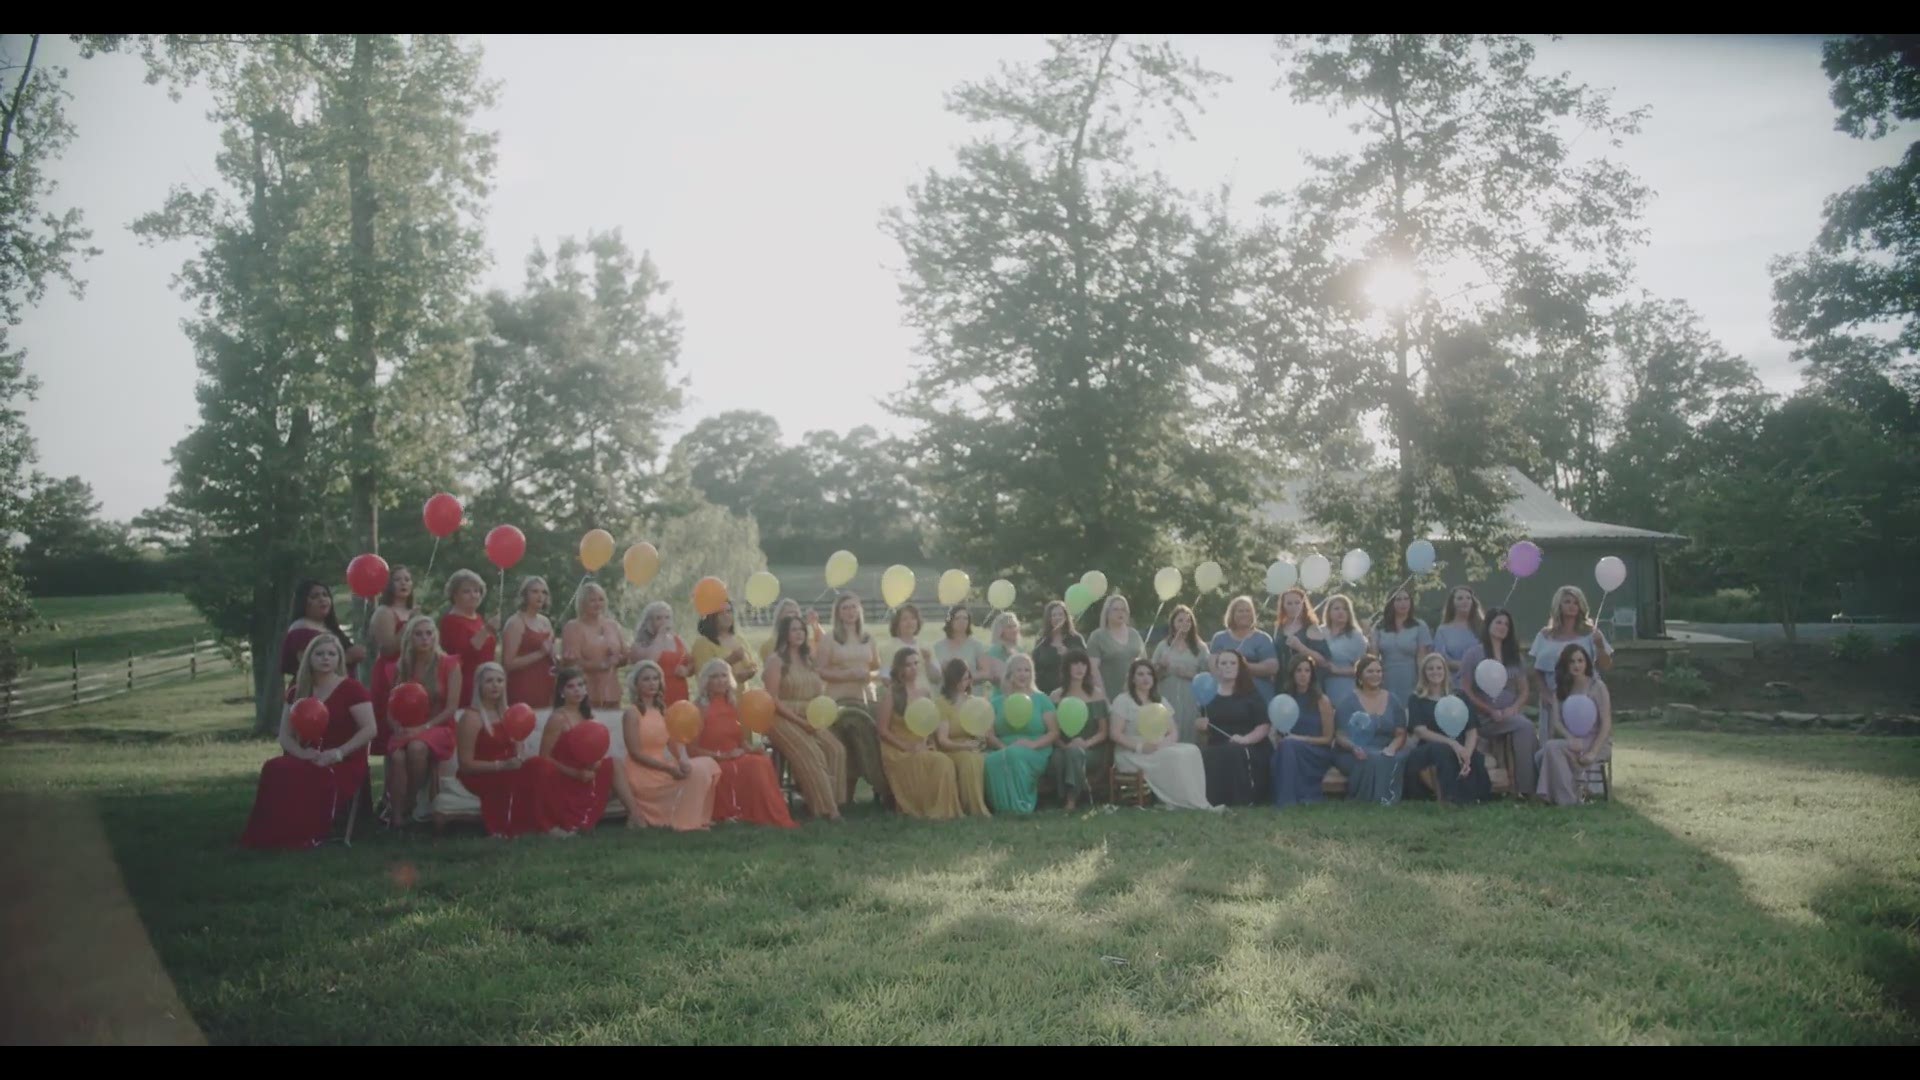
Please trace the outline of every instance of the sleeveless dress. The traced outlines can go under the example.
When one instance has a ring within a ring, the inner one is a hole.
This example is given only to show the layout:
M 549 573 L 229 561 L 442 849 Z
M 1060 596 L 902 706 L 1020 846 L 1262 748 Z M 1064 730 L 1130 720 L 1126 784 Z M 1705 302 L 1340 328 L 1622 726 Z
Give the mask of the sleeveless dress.
M 960 804 L 964 814 L 972 816 L 991 816 L 985 788 L 985 754 L 979 749 L 948 749 L 941 751 L 954 763 Z M 942 697 L 936 701 L 948 741 L 958 741 L 972 738 L 961 725 L 958 705 Z
M 845 777 L 845 802 L 851 802 L 855 781 L 864 778 L 883 804 L 888 800 L 890 792 L 872 710 L 873 686 L 868 678 L 854 680 L 827 681 L 824 692 L 842 706 L 831 731 L 845 746 L 848 768 Z M 867 668 L 875 648 L 873 642 L 848 641 L 842 645 L 829 633 L 820 646 L 821 667 L 841 666 Z
M 594 626 L 581 619 L 571 620 L 562 630 L 562 653 L 564 665 L 585 671 L 590 704 L 596 708 L 619 708 L 622 696 L 619 669 L 626 655 L 618 624 L 603 615 Z M 586 669 L 613 660 L 613 667 L 605 671 Z
M 910 817 L 937 819 L 950 819 L 960 816 L 956 765 L 948 756 L 931 747 L 917 751 L 902 750 L 882 739 L 880 750 L 890 786 L 900 812 Z M 906 727 L 904 718 L 907 696 L 896 688 L 892 692 L 894 708 L 889 728 L 896 738 L 921 742 Z
M 485 628 L 484 617 L 478 614 L 468 617 L 451 611 L 442 617 L 439 625 L 442 647 L 448 653 L 459 658 L 462 675 L 459 707 L 464 710 L 472 705 L 474 680 L 479 667 L 495 660 L 497 638 L 489 632 L 478 647 L 473 646 L 472 639 Z
M 1196 722 L 1199 712 L 1192 690 L 1192 681 L 1210 662 L 1210 654 L 1205 651 L 1197 654 L 1183 645 L 1178 647 L 1164 641 L 1156 646 L 1153 659 L 1156 665 L 1167 664 L 1167 674 L 1159 679 L 1158 686 L 1162 701 L 1172 712 L 1178 741 L 1185 744 L 1198 744 Z M 1123 685 L 1115 694 L 1115 699 L 1128 695 L 1130 688 Z
M 810 812 L 817 818 L 831 817 L 845 800 L 846 780 L 846 751 L 840 740 L 831 735 L 822 740 L 803 724 L 778 715 L 768 738 L 783 759 Z M 824 684 L 815 671 L 796 657 L 792 662 L 783 662 L 780 683 L 780 702 L 797 715 L 804 717 L 809 702 L 824 693 Z
M 782 828 L 794 828 L 798 825 L 792 820 L 771 759 L 763 753 L 751 753 L 725 761 L 712 759 L 718 768 L 714 801 L 714 821 L 743 821 Z M 709 701 L 703 713 L 703 723 L 696 745 L 710 752 L 732 751 L 741 747 L 743 730 L 736 705 L 723 699 Z
M 552 707 L 555 699 L 556 675 L 551 662 L 540 661 L 508 673 L 506 693 L 509 704 L 527 704 L 537 709 Z M 516 658 L 544 652 L 554 637 L 550 627 L 545 631 L 537 631 L 524 623 Z
M 532 791 L 536 826 L 542 832 L 557 828 L 576 832 L 591 831 L 601 819 L 607 807 L 612 785 L 614 763 L 604 750 L 595 758 L 589 752 L 600 738 L 610 738 L 599 721 L 582 718 L 575 712 L 568 727 L 556 740 L 550 757 L 535 757 L 526 762 L 521 771 L 529 773 L 528 785 Z M 584 783 L 553 768 L 555 762 L 573 769 L 586 769 L 593 773 L 591 782 Z M 568 723 L 558 710 L 548 723 Z
M 498 836 L 515 836 L 534 831 L 538 828 L 533 782 L 534 773 L 523 767 L 499 772 L 481 772 L 462 769 L 456 774 L 460 784 L 480 801 L 482 819 L 488 833 Z M 476 763 L 511 760 L 518 752 L 520 744 L 500 730 L 497 722 L 483 724 L 476 739 L 474 757 Z
M 643 766 L 630 758 L 622 762 L 641 818 L 647 825 L 672 828 L 676 831 L 695 831 L 707 828 L 713 818 L 719 767 L 711 758 L 690 758 L 690 774 L 684 778 Z M 637 750 L 650 757 L 667 758 L 671 739 L 663 712 L 650 708 L 643 711 L 639 710 Z
M 389 717 L 390 731 L 387 750 L 388 755 L 404 750 L 406 746 L 416 741 L 426 746 L 433 761 L 440 762 L 456 756 L 457 722 L 452 716 L 438 724 L 411 729 L 403 735 L 397 722 Z M 449 699 L 457 693 L 462 676 L 458 662 L 452 656 L 443 656 L 438 666 L 438 686 L 428 686 L 428 717 L 436 715 L 444 710 Z M 400 685 L 396 670 L 395 685 Z

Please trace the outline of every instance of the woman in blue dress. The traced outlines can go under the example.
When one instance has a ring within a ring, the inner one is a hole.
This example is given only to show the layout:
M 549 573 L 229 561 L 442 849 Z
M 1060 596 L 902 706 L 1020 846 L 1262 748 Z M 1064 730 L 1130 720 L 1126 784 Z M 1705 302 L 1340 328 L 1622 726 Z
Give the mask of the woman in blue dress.
M 1392 805 L 1399 801 L 1406 757 L 1402 753 L 1407 737 L 1405 706 L 1384 688 L 1384 667 L 1377 656 L 1367 655 L 1358 663 L 1358 688 L 1334 706 L 1339 723 L 1334 766 L 1348 777 L 1348 799 Z
M 1282 684 L 1284 694 L 1292 698 L 1298 710 L 1298 719 L 1290 732 L 1283 735 L 1274 730 L 1277 741 L 1272 758 L 1273 803 L 1276 808 L 1324 801 L 1322 782 L 1334 759 L 1335 718 L 1332 703 L 1316 684 L 1314 660 L 1306 656 L 1294 656 Z

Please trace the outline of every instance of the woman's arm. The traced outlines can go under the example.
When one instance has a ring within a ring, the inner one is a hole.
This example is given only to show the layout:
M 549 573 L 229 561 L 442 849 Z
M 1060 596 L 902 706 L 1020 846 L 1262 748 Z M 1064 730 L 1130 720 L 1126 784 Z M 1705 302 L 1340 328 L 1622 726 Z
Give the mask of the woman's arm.
M 674 775 L 676 770 L 670 758 L 664 759 L 653 758 L 641 752 L 642 742 L 639 728 L 641 715 L 636 707 L 628 706 L 623 713 L 622 724 L 629 759 L 645 768 Z
M 523 657 L 519 655 L 519 648 L 527 628 L 525 620 L 521 614 L 517 612 L 506 622 L 502 635 L 502 651 L 504 659 L 503 668 L 510 673 L 519 670 L 538 660 L 545 659 L 539 653 Z
M 571 722 L 562 718 L 560 708 L 556 707 L 550 714 L 549 719 L 542 732 L 539 752 L 539 756 L 551 759 L 555 745 L 562 734 L 572 726 Z
M 895 714 L 893 704 L 893 695 L 890 690 L 881 695 L 875 711 L 878 733 L 884 742 L 896 749 L 905 752 L 911 752 L 917 748 L 917 740 L 910 741 L 899 736 L 894 729 Z

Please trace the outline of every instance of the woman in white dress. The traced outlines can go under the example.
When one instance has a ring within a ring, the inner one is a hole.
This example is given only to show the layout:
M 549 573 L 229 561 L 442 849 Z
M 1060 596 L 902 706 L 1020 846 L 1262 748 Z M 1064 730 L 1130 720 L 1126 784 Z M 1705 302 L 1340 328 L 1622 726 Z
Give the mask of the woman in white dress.
M 1221 810 L 1206 800 L 1206 779 L 1200 747 L 1181 741 L 1170 723 L 1168 731 L 1157 740 L 1147 741 L 1138 731 L 1138 715 L 1143 706 L 1160 700 L 1154 663 L 1138 658 L 1129 665 L 1126 690 L 1113 700 L 1110 713 L 1111 739 L 1116 743 L 1115 764 L 1119 770 L 1140 772 L 1157 798 L 1168 807 L 1205 810 Z

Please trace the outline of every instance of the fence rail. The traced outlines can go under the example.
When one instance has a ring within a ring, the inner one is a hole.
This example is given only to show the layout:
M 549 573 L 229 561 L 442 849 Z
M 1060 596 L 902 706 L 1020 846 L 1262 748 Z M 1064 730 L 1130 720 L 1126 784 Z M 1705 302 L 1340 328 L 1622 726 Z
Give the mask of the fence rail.
M 0 686 L 0 723 L 16 720 L 107 700 L 160 685 L 197 679 L 200 673 L 218 671 L 231 660 L 219 642 L 201 638 L 188 644 L 144 654 L 128 653 L 124 660 L 105 661 L 82 665 L 75 649 L 66 667 L 38 668 L 21 674 Z M 241 654 L 243 664 L 249 657 L 244 647 Z

